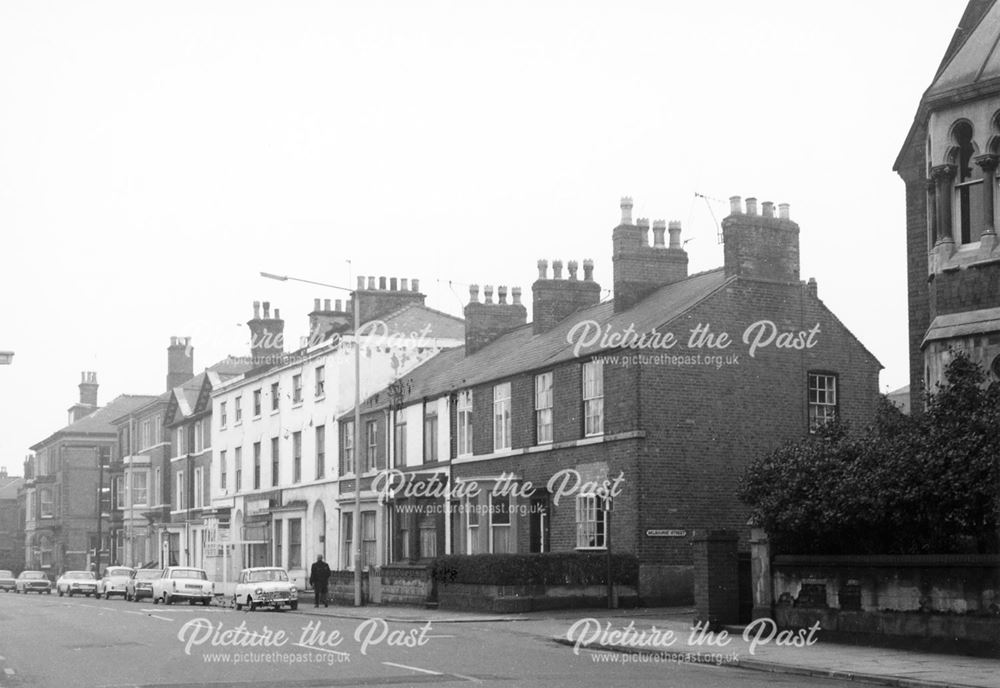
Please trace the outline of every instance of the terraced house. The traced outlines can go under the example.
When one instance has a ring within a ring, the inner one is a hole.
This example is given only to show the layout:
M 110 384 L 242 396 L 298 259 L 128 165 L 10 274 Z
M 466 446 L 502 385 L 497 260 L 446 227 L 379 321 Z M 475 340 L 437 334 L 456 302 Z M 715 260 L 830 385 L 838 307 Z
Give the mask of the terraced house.
M 690 275 L 679 223 L 653 222 L 651 243 L 648 219 L 632 219 L 632 200 L 623 198 L 621 221 L 611 232 L 614 297 L 602 302 L 593 264 L 542 260 L 532 290 L 533 321 L 529 323 L 519 289 L 471 287 L 466 313 L 465 346 L 439 355 L 371 397 L 363 404 L 362 446 L 353 448 L 353 415 L 341 416 L 341 456 L 367 466 L 366 490 L 384 497 L 386 529 L 372 529 L 373 548 L 384 548 L 394 562 L 422 562 L 444 553 L 602 551 L 633 552 L 640 560 L 640 597 L 645 604 L 688 604 L 692 598 L 691 537 L 696 529 L 731 529 L 740 533 L 742 549 L 747 550 L 747 513 L 736 498 L 737 477 L 748 460 L 839 416 L 861 424 L 874 414 L 880 364 L 821 301 L 815 281 L 799 279 L 799 226 L 789 218 L 788 206 L 734 198 L 722 224 L 724 264 L 716 269 Z
M 359 277 L 356 296 L 360 306 L 361 337 L 353 333 L 353 302 L 316 300 L 309 316 L 311 335 L 299 350 L 286 354 L 282 347 L 283 322 L 267 303 L 254 303 L 254 318 L 248 323 L 255 343 L 252 359 L 258 363 L 253 369 L 213 390 L 211 504 L 219 519 L 212 551 L 219 556 L 226 552 L 227 582 L 242 565 L 277 565 L 285 567 L 300 586 L 304 587 L 309 564 L 321 553 L 334 568 L 346 566 L 339 558 L 338 530 L 344 519 L 344 503 L 353 501 L 353 489 L 338 491 L 338 479 L 345 474 L 341 466 L 336 419 L 346 409 L 353 406 L 355 384 L 353 346 L 360 340 L 362 348 L 360 383 L 364 395 L 373 392 L 444 349 L 461 345 L 464 331 L 461 319 L 426 307 L 417 279 Z
M 121 529 L 120 513 L 114 507 L 118 498 L 114 490 L 114 465 L 117 461 L 118 431 L 113 421 L 154 401 L 156 397 L 140 395 L 121 395 L 102 407 L 98 406 L 98 385 L 96 372 L 83 372 L 79 401 L 68 409 L 70 423 L 30 448 L 33 453 L 25 463 L 24 484 L 22 490 L 25 507 L 25 567 L 44 569 L 54 574 L 69 569 L 86 569 L 92 565 L 100 552 L 101 567 L 123 557 L 122 540 L 116 535 Z

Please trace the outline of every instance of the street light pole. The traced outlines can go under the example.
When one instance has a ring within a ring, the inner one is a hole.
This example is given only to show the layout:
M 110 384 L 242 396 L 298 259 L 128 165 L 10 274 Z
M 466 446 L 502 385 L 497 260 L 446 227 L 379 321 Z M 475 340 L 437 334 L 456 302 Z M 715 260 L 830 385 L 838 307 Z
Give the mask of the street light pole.
M 354 466 L 354 511 L 352 519 L 352 532 L 354 563 L 354 606 L 362 607 L 362 579 L 361 570 L 362 544 L 360 539 L 361 527 L 361 471 L 360 458 L 361 438 L 360 415 L 361 394 L 360 389 L 361 378 L 360 373 L 360 294 L 358 290 L 336 285 L 284 275 L 280 275 L 261 271 L 260 275 L 265 278 L 281 281 L 295 281 L 345 291 L 351 294 L 354 325 L 354 422 L 353 462 Z

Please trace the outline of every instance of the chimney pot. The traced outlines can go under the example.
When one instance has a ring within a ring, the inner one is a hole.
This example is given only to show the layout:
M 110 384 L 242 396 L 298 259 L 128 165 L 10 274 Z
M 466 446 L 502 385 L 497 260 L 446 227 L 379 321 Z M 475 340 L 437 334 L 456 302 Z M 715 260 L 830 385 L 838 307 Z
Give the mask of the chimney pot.
M 398 281 L 396 277 L 393 277 L 389 279 L 389 287 L 391 291 L 397 291 L 398 289 Z
M 503 285 L 497 287 L 498 303 L 505 305 L 507 302 L 507 287 Z
M 652 225 L 654 241 L 654 247 L 664 247 L 665 245 L 664 239 L 666 228 L 666 224 L 665 220 L 654 220 Z
M 556 259 L 552 261 L 553 275 L 553 279 L 562 279 L 562 270 L 563 264 L 561 260 Z
M 338 312 L 342 312 L 342 302 L 340 299 L 336 299 L 334 305 L 334 310 Z
M 411 281 L 411 291 L 415 292 L 419 292 L 419 280 L 416 278 L 412 278 Z
M 741 196 L 731 196 L 729 200 L 730 200 L 730 213 L 735 215 L 736 214 L 742 214 L 742 200 Z
M 746 200 L 746 214 L 751 215 L 757 215 L 757 199 L 753 197 L 748 197 Z
M 265 319 L 270 319 L 270 302 L 264 301 L 263 303 L 262 301 L 263 317 Z
M 538 279 L 543 280 L 547 279 L 548 263 L 547 259 L 539 259 L 537 262 L 537 267 L 539 272 Z
M 790 219 L 789 211 L 790 207 L 788 203 L 782 203 L 778 205 L 779 211 L 779 219 Z
M 479 303 L 479 286 L 475 284 L 471 284 L 469 287 L 470 303 Z
M 770 201 L 766 201 L 762 203 L 762 213 L 763 217 L 768 218 L 773 218 L 774 216 L 773 208 L 774 204 Z
M 492 304 L 493 289 L 493 285 L 486 285 L 483 287 L 484 299 L 484 304 Z
M 372 276 L 367 276 L 367 290 L 376 290 L 376 277 Z
M 576 281 L 578 278 L 578 262 L 574 260 L 570 260 L 567 264 L 568 275 L 570 280 Z
M 816 279 L 814 277 L 810 277 L 806 285 L 806 290 L 808 294 L 814 298 L 818 298 L 818 287 Z
M 631 197 L 622 197 L 620 205 L 621 211 L 621 225 L 632 225 L 632 216 L 633 202 Z
M 383 291 L 386 290 L 387 286 L 387 280 L 385 276 L 379 276 L 378 289 Z
M 260 315 L 260 301 L 253 301 L 253 319 L 259 319 Z
M 513 305 L 521 305 L 521 297 L 522 291 L 520 287 L 513 287 L 511 291 Z
M 365 277 L 363 276 L 358 276 L 357 279 L 357 289 L 360 290 L 364 290 L 365 288 Z
M 593 272 L 594 264 L 592 259 L 586 259 L 583 261 L 584 281 L 593 281 Z
M 409 289 L 408 282 L 408 278 L 400 278 L 400 283 L 399 290 L 402 291 L 408 291 Z
M 274 313 L 274 319 L 276 320 L 280 320 L 280 312 L 278 308 L 275 308 Z
M 314 298 L 314 311 L 320 311 L 321 309 L 321 299 L 317 298 Z
M 683 247 L 680 240 L 680 236 L 682 231 L 682 225 L 680 220 L 671 220 L 668 225 L 669 239 L 669 248 L 674 249 L 682 249 Z
M 329 299 L 325 299 L 324 302 L 324 311 L 330 312 L 331 308 L 331 300 Z M 339 311 L 339 306 L 338 309 Z

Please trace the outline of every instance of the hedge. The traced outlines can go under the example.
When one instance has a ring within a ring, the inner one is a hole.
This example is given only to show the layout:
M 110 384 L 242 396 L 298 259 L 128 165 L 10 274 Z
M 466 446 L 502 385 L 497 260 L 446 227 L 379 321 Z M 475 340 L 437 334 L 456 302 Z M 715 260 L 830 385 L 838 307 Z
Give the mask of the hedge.
M 497 585 L 586 585 L 607 584 L 607 555 L 600 553 L 575 553 L 450 555 L 437 558 L 433 566 L 433 576 L 436 581 L 446 583 Z M 638 559 L 632 554 L 613 554 L 611 558 L 612 578 L 616 584 L 638 586 Z

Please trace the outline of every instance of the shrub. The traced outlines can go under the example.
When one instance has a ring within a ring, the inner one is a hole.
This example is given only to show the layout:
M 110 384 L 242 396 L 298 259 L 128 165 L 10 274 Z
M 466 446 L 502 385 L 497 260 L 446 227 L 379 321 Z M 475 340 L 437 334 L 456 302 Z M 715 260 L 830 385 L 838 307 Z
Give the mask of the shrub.
M 434 563 L 433 574 L 436 581 L 446 583 L 483 584 L 488 585 L 594 585 L 607 583 L 607 556 L 602 553 L 571 553 L 450 555 L 437 558 Z M 611 558 L 612 578 L 616 584 L 636 586 L 638 581 L 638 559 L 632 554 L 613 554 Z

